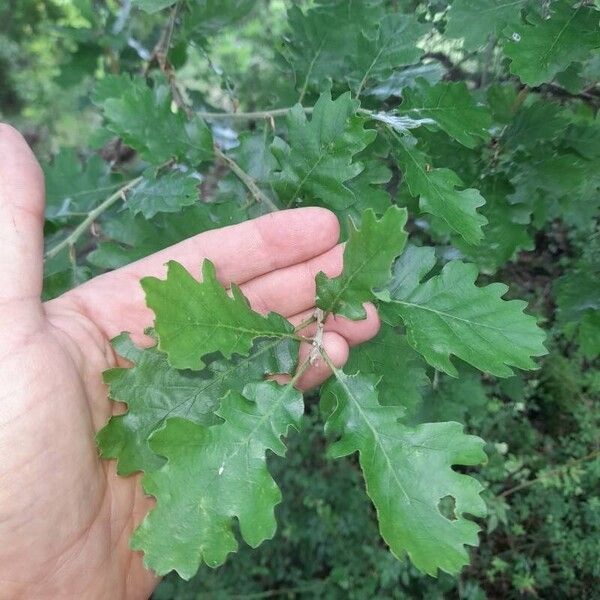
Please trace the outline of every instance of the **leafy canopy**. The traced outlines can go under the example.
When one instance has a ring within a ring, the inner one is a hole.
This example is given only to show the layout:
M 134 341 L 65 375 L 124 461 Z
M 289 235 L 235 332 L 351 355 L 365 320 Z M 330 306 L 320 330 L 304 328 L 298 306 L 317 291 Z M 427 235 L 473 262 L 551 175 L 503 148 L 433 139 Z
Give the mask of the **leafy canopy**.
M 116 460 L 119 475 L 144 472 L 144 488 L 158 503 L 134 535 L 134 547 L 144 552 L 147 566 L 162 574 L 174 569 L 188 579 L 202 564 L 219 565 L 237 548 L 234 519 L 244 541 L 254 547 L 275 533 L 274 509 L 281 496 L 267 465 L 269 453 L 284 454 L 283 438 L 302 421 L 303 401 L 293 384 L 309 363 L 297 364 L 300 342 L 313 344 L 313 359 L 330 360 L 320 342 L 321 316 L 363 319 L 365 302 L 374 302 L 384 323 L 377 338 L 351 351 L 350 360 L 319 390 L 331 457 L 357 455 L 383 538 L 395 556 L 408 555 L 417 568 L 434 576 L 439 569 L 456 575 L 467 561 L 466 547 L 476 545 L 478 527 L 469 517 L 484 515 L 479 483 L 463 470 L 485 461 L 481 442 L 447 419 L 470 417 L 482 395 L 478 369 L 489 380 L 536 367 L 535 358 L 545 353 L 544 336 L 522 300 L 506 299 L 508 287 L 491 281 L 495 273 L 514 274 L 544 251 L 543 293 L 517 285 L 510 296 L 527 295 L 533 312 L 545 313 L 557 339 L 566 339 L 586 361 L 598 359 L 600 332 L 594 228 L 600 206 L 600 132 L 597 117 L 599 3 L 481 0 L 399 3 L 376 0 L 321 0 L 289 6 L 245 0 L 135 0 L 111 4 L 97 20 L 91 4 L 67 43 L 77 51 L 71 62 L 57 66 L 63 86 L 76 77 L 82 89 L 96 78 L 91 104 L 78 101 L 91 115 L 92 147 L 76 153 L 69 139 L 47 166 L 45 296 L 54 297 L 91 276 L 123 265 L 196 234 L 287 207 L 322 206 L 334 211 L 341 221 L 345 269 L 335 278 L 319 273 L 315 281 L 316 335 L 308 340 L 279 314 L 256 314 L 236 286 L 228 290 L 218 281 L 218 266 L 204 261 L 200 278 L 171 262 L 165 279 L 143 279 L 147 306 L 154 312 L 153 348 L 136 348 L 125 334 L 114 339 L 115 351 L 132 364 L 105 373 L 110 398 L 127 406 L 96 435 L 102 457 Z M 267 380 L 278 373 L 297 378 L 284 387 Z M 86 81 L 83 55 L 96 48 Z M 571 258 L 559 262 L 553 250 L 562 245 Z

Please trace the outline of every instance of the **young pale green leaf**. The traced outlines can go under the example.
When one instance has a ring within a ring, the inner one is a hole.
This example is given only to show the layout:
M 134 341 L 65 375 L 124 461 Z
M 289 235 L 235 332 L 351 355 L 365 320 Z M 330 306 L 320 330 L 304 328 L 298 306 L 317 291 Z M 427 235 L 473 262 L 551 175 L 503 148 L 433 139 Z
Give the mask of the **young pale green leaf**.
M 224 396 L 231 390 L 241 392 L 247 382 L 262 381 L 267 374 L 293 373 L 298 355 L 298 342 L 290 339 L 274 340 L 257 340 L 249 357 L 234 356 L 231 360 L 215 359 L 203 371 L 183 371 L 172 368 L 167 361 L 167 356 L 155 347 L 142 350 L 134 346 L 127 334 L 122 334 L 113 340 L 115 351 L 135 364 L 130 368 L 115 368 L 104 372 L 104 381 L 108 385 L 110 399 L 128 404 L 127 413 L 112 417 L 107 425 L 99 431 L 96 438 L 101 455 L 105 458 L 116 458 L 119 475 L 128 475 L 137 471 L 154 471 L 166 462 L 151 450 L 148 441 L 152 434 L 164 424 L 167 418 L 178 417 L 203 425 L 210 425 L 218 422 L 215 412 Z
M 209 427 L 179 418 L 169 419 L 165 427 L 154 434 L 150 443 L 152 450 L 166 458 L 168 463 L 159 470 L 143 476 L 144 490 L 156 498 L 157 504 L 136 531 L 132 539 L 132 548 L 145 552 L 144 563 L 161 576 L 175 569 L 184 580 L 192 577 L 202 562 L 214 567 L 223 563 L 229 553 L 238 549 L 231 522 L 237 517 L 243 539 L 254 548 L 272 537 L 276 528 L 274 509 L 281 499 L 281 492 L 267 469 L 265 453 L 269 450 L 283 457 L 286 447 L 281 440 L 290 427 L 298 427 L 304 408 L 301 393 L 290 385 L 284 387 L 272 382 L 249 383 L 244 389 L 244 396 L 232 391 L 223 401 L 217 414 L 223 419 L 223 423 Z
M 417 42 L 430 30 L 430 26 L 418 21 L 416 16 L 397 12 L 386 15 L 379 23 L 376 35 L 360 35 L 358 39 L 358 49 L 353 55 L 353 68 L 349 77 L 359 96 L 366 84 L 372 80 L 381 81 L 390 75 L 394 69 L 417 63 L 423 53 L 422 49 L 417 46 Z
M 213 352 L 221 352 L 228 359 L 235 353 L 243 356 L 249 353 L 254 340 L 261 337 L 270 338 L 294 338 L 293 327 L 287 320 L 274 312 L 264 316 L 253 311 L 238 287 L 232 284 L 232 297 L 217 280 L 214 264 L 205 259 L 202 269 L 202 282 L 200 283 L 180 264 L 172 261 L 168 263 L 167 279 L 163 280 L 152 277 L 144 278 L 141 282 L 146 295 L 146 304 L 155 312 L 155 328 L 159 341 L 158 348 L 166 353 L 170 364 L 175 368 L 200 370 L 206 365 L 202 357 Z
M 507 2 L 506 0 L 454 0 L 448 11 L 448 23 L 444 32 L 449 38 L 462 39 L 464 48 L 471 51 L 483 46 L 492 35 L 498 35 L 508 25 L 514 26 L 520 22 L 520 12 L 528 0 L 519 0 Z
M 560 72 L 565 70 L 572 62 L 586 60 L 591 52 L 600 46 L 600 32 L 598 11 L 584 3 L 572 3 L 563 1 L 551 5 L 549 18 L 545 19 L 539 15 L 532 12 L 527 18 L 528 24 L 506 28 L 505 32 L 508 38 L 504 45 L 504 52 L 511 59 L 510 70 L 529 86 L 536 86 L 550 81 Z
M 476 104 L 464 82 L 440 82 L 432 86 L 425 79 L 420 79 L 415 88 L 408 88 L 404 91 L 401 111 L 416 119 L 431 119 L 445 132 L 460 143 L 470 148 L 475 147 L 480 141 L 489 139 L 490 135 L 488 130 L 491 124 L 491 115 L 484 106 Z
M 132 80 L 127 76 L 108 76 L 98 87 L 95 94 L 95 102 L 101 108 L 106 119 L 108 129 L 122 138 L 124 142 L 134 148 L 145 160 L 154 165 L 158 165 L 172 158 L 194 165 L 213 158 L 212 134 L 204 122 L 198 116 L 188 120 L 182 112 L 174 113 L 171 109 L 171 94 L 167 85 L 157 81 L 152 89 L 145 82 L 139 79 Z
M 179 212 L 183 207 L 192 205 L 197 201 L 199 180 L 191 176 L 177 171 L 173 171 L 162 176 L 157 176 L 150 170 L 145 173 L 143 179 L 133 190 L 127 199 L 126 206 L 135 214 L 141 213 L 146 219 L 150 219 L 160 212 Z
M 297 202 L 313 204 L 317 201 L 330 209 L 343 209 L 357 201 L 354 192 L 345 183 L 363 171 L 363 165 L 352 161 L 354 156 L 375 140 L 376 134 L 375 130 L 365 130 L 363 118 L 353 117 L 359 104 L 347 92 L 333 101 L 329 93 L 323 93 L 314 107 L 311 120 L 307 121 L 304 110 L 298 105 L 291 110 L 287 118 L 288 132 L 288 144 L 280 138 L 274 139 L 272 151 L 280 167 L 271 177 L 271 182 L 284 203 L 289 206 Z
M 506 301 L 501 298 L 509 289 L 504 284 L 494 283 L 481 288 L 475 285 L 478 271 L 475 265 L 456 261 L 447 262 L 440 274 L 418 283 L 433 266 L 432 249 L 411 247 L 397 262 L 391 287 L 378 295 L 382 300 L 390 302 L 382 308 L 383 318 L 394 326 L 404 321 L 409 343 L 435 368 L 456 377 L 458 372 L 450 360 L 451 353 L 484 372 L 505 378 L 513 374 L 511 367 L 533 370 L 536 366 L 532 358 L 548 353 L 543 344 L 546 335 L 536 324 L 535 317 L 522 313 L 527 304 L 519 300 Z
M 383 323 L 377 336 L 372 340 L 354 347 L 351 351 L 349 359 L 344 369 L 348 373 L 375 373 L 382 378 L 377 385 L 380 400 L 383 405 L 399 405 L 406 409 L 407 413 L 412 414 L 420 403 L 423 390 L 429 383 L 425 368 L 425 364 L 419 355 L 411 347 L 406 340 L 406 336 L 401 334 L 388 324 Z
M 476 244 L 484 237 L 481 229 L 487 222 L 486 218 L 477 212 L 477 208 L 485 204 L 485 200 L 476 189 L 471 188 L 462 190 L 455 189 L 464 185 L 454 171 L 444 168 L 435 168 L 431 167 L 425 154 L 416 148 L 412 139 L 405 137 L 395 136 L 397 143 L 395 149 L 395 156 L 404 173 L 410 194 L 415 197 L 420 197 L 419 205 L 422 211 L 440 217 L 452 231 L 463 237 L 468 244 Z
M 368 494 L 376 507 L 381 535 L 395 556 L 402 557 L 406 551 L 415 567 L 434 577 L 439 569 L 454 575 L 469 561 L 465 545 L 477 546 L 479 526 L 464 515 L 485 516 L 486 508 L 480 493 L 483 488 L 476 479 L 452 470 L 454 465 L 478 465 L 486 461 L 482 439 L 462 433 L 464 428 L 458 423 L 426 423 L 413 428 L 405 426 L 398 421 L 401 411 L 398 407 L 381 405 L 378 401 L 374 378 L 359 374 L 350 376 L 338 370 L 322 391 L 322 403 L 330 412 L 326 424 L 326 432 L 340 438 L 329 447 L 329 455 L 336 458 L 358 452 Z M 441 500 L 449 496 L 455 500 L 454 519 L 444 517 L 439 507 Z
M 369 209 L 363 215 L 360 229 L 350 225 L 349 239 L 344 250 L 344 270 L 338 277 L 329 278 L 322 272 L 316 276 L 317 292 L 317 306 L 325 311 L 345 316 L 352 319 L 365 318 L 364 303 L 374 298 L 373 289 L 377 287 L 383 287 L 391 277 L 390 269 L 393 261 L 402 251 L 406 242 L 407 235 L 403 228 L 407 219 L 406 210 L 394 206 L 389 208 L 381 219 L 377 219 L 374 212 Z

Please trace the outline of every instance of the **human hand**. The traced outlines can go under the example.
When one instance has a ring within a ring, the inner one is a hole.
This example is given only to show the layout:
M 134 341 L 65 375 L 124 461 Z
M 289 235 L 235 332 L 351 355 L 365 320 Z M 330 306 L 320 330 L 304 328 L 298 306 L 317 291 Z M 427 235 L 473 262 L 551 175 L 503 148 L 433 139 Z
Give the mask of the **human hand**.
M 314 276 L 321 270 L 332 276 L 341 272 L 342 248 L 336 245 L 339 233 L 337 220 L 328 210 L 313 208 L 282 211 L 239 225 L 201 234 L 135 263 L 96 278 L 50 302 L 41 303 L 44 195 L 42 171 L 23 138 L 10 126 L 0 125 L 0 236 L 3 241 L 0 268 L 0 595 L 7 598 L 148 598 L 158 579 L 143 567 L 141 553 L 129 550 L 129 536 L 152 506 L 152 499 L 144 496 L 139 477 L 117 478 L 114 461 L 100 461 L 93 437 L 118 408 L 108 399 L 101 373 L 121 363 L 108 341 L 125 329 L 136 341 L 144 343 L 143 329 L 152 324 L 152 313 L 145 306 L 139 278 L 150 275 L 164 277 L 166 261 L 174 259 L 198 276 L 203 258 L 213 260 L 222 283 L 238 282 L 254 309 L 261 312 L 276 311 L 298 324 L 312 313 L 315 293 Z M 323 346 L 336 365 L 341 366 L 347 359 L 349 347 L 375 336 L 380 324 L 373 306 L 367 306 L 367 320 L 353 322 L 339 317 L 326 323 Z M 297 382 L 305 390 L 327 379 L 330 370 L 319 360 Z M 311 349 L 305 343 L 300 352 L 305 358 Z

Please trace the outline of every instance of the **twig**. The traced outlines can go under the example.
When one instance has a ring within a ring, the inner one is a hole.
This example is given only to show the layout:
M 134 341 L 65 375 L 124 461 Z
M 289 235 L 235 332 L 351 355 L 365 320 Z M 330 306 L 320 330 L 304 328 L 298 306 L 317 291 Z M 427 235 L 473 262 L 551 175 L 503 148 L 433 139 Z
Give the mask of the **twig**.
M 592 87 L 577 93 L 572 93 L 564 88 L 552 83 L 548 83 L 532 88 L 532 91 L 539 93 L 545 93 L 565 100 L 572 99 L 579 99 L 596 107 L 600 105 L 600 96 L 596 90 Z
M 314 314 L 309 317 L 296 326 L 294 330 L 296 333 L 301 331 L 312 324 L 316 322 L 316 318 Z
M 196 115 L 204 119 L 211 120 L 229 119 L 238 120 L 252 120 L 271 119 L 278 117 L 286 116 L 294 107 L 284 107 L 286 108 L 268 109 L 259 111 L 243 112 L 214 112 L 196 111 Z M 371 117 L 376 112 L 362 108 L 358 108 L 356 113 Z M 314 106 L 309 107 L 300 107 L 305 114 L 311 114 L 314 110 Z
M 421 58 L 424 59 L 428 58 L 436 60 L 442 64 L 447 69 L 447 77 L 451 80 L 458 80 L 477 81 L 478 77 L 476 74 L 467 72 L 459 66 L 464 60 L 456 64 L 445 54 L 441 52 L 428 52 L 423 54 Z
M 276 204 L 259 188 L 254 179 L 241 168 L 232 158 L 228 156 L 215 144 L 213 149 L 216 157 L 225 162 L 234 174 L 238 177 L 251 193 L 255 200 L 267 206 L 273 211 L 279 210 Z M 193 117 L 194 112 L 188 104 L 183 96 L 180 89 L 174 72 L 167 60 L 166 53 L 161 57 L 157 52 L 156 56 L 161 70 L 168 78 L 174 102 L 186 115 L 189 119 Z M 168 40 L 170 40 L 176 15 L 177 5 L 175 5 L 170 18 L 169 23 L 165 31 L 168 31 Z M 199 116 L 205 118 L 209 113 L 195 113 Z M 169 41 L 165 47 L 168 50 Z
M 253 178 L 244 171 L 232 158 L 228 156 L 219 148 L 215 144 L 214 151 L 216 156 L 227 164 L 231 170 L 242 182 L 248 189 L 257 201 L 264 204 L 274 211 L 280 210 L 279 208 L 258 186 Z
M 269 119 L 277 117 L 285 116 L 291 111 L 293 107 L 282 108 L 265 110 L 248 112 L 236 112 L 232 113 L 224 112 L 210 112 L 200 111 L 195 113 L 200 117 L 209 120 L 225 119 L 242 120 L 254 120 Z M 308 114 L 312 113 L 314 107 L 303 107 L 304 112 Z
M 324 323 L 326 316 L 323 310 L 319 308 L 316 308 L 314 314 L 315 320 L 316 318 L 317 328 L 312 343 L 312 348 L 308 358 L 311 365 L 315 365 L 321 351 L 323 345 Z
M 298 368 L 296 372 L 290 381 L 288 385 L 295 386 L 298 381 L 303 375 L 306 371 L 311 365 L 310 358 L 306 358 L 303 362 Z
M 153 49 L 149 58 L 144 68 L 144 75 L 147 73 L 154 60 L 156 60 L 161 70 L 166 73 L 167 71 L 167 56 L 170 45 L 179 4 L 178 1 L 172 8 L 168 21 L 162 31 L 157 43 Z
M 320 351 L 320 353 L 323 359 L 327 365 L 334 375 L 339 374 L 339 370 L 336 366 L 331 359 L 323 346 L 321 346 Z
M 48 259 L 54 257 L 62 250 L 67 247 L 73 247 L 78 240 L 99 216 L 119 200 L 124 200 L 126 193 L 137 185 L 143 178 L 140 176 L 128 182 L 89 213 L 87 217 L 76 227 L 70 235 L 45 253 L 44 259 Z
M 544 478 L 555 474 L 576 464 L 590 460 L 600 455 L 600 450 L 596 450 L 582 457 L 570 461 L 540 475 L 533 479 L 519 484 L 499 494 L 498 497 L 507 497 L 518 491 L 525 489 L 539 482 Z

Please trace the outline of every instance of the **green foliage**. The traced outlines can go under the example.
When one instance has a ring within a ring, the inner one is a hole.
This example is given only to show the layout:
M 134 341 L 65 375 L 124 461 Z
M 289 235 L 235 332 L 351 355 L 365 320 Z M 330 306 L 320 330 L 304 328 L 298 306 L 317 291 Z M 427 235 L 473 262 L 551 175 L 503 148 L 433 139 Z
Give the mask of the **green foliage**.
M 73 149 L 63 149 L 44 170 L 46 189 L 46 204 L 45 217 L 50 221 L 66 219 L 86 213 L 106 197 L 107 193 L 117 189 L 120 178 L 111 173 L 107 164 L 98 156 L 92 156 L 84 166 Z
M 149 277 L 142 280 L 142 285 L 146 294 L 147 304 L 155 313 L 155 328 L 159 339 L 158 348 L 166 353 L 170 364 L 177 368 L 198 370 L 204 367 L 203 356 L 219 351 L 228 359 L 234 354 L 247 355 L 256 338 L 293 338 L 293 327 L 279 315 L 271 312 L 266 318 L 251 310 L 245 298 L 237 286 L 232 286 L 231 298 L 217 280 L 214 264 L 205 259 L 202 269 L 203 280 L 200 284 L 177 262 L 169 262 L 166 280 Z
M 377 338 L 352 350 L 348 364 L 322 387 L 319 418 L 313 394 L 306 397 L 309 416 L 302 419 L 303 401 L 293 387 L 264 382 L 269 375 L 296 372 L 300 335 L 282 316 L 255 314 L 237 287 L 225 290 L 210 262 L 203 262 L 202 281 L 172 262 L 165 280 L 143 280 L 148 306 L 155 312 L 154 347 L 139 349 L 123 334 L 114 340 L 115 351 L 132 364 L 104 374 L 111 398 L 128 406 L 96 435 L 102 457 L 116 459 L 119 475 L 144 472 L 144 487 L 158 502 L 133 538 L 149 566 L 161 574 L 174 569 L 188 579 L 200 568 L 199 580 L 185 588 L 169 578 L 156 597 L 229 597 L 240 593 L 332 598 L 586 597 L 598 576 L 597 411 L 600 322 L 597 222 L 600 206 L 600 132 L 598 123 L 600 23 L 598 2 L 467 0 L 401 3 L 380 0 L 292 2 L 138 0 L 100 3 L 17 2 L 0 37 L 0 112 L 27 131 L 42 159 L 47 181 L 45 299 L 193 235 L 282 208 L 315 205 L 332 209 L 341 220 L 345 270 L 337 277 L 317 276 L 315 304 L 326 314 L 364 319 L 364 302 L 375 302 L 384 322 Z M 513 369 L 535 369 L 546 350 L 536 320 L 546 326 L 551 357 L 542 360 L 540 373 L 514 375 Z M 404 555 L 426 574 L 458 573 L 481 538 L 459 580 L 443 574 L 436 581 L 422 577 Z M 289 442 L 296 451 L 284 459 L 283 437 L 292 426 L 303 430 Z M 207 570 L 239 547 L 239 554 L 214 573 Z M 483 465 L 482 444 L 455 421 L 488 439 Z M 330 438 L 328 460 L 320 432 L 324 423 Z
M 396 264 L 391 290 L 380 293 L 380 298 L 387 302 L 383 313 L 392 325 L 406 324 L 408 342 L 434 367 L 454 376 L 459 374 L 449 358 L 451 353 L 483 371 L 500 377 L 512 376 L 511 366 L 526 369 L 536 368 L 531 357 L 544 355 L 547 351 L 543 344 L 546 335 L 536 326 L 534 317 L 522 314 L 527 303 L 517 300 L 505 301 L 500 298 L 509 290 L 506 285 L 495 283 L 479 289 L 475 284 L 477 270 L 476 266 L 457 261 L 450 261 L 443 268 L 440 274 L 423 281 L 434 265 L 433 253 L 430 248 L 411 247 Z
M 391 326 L 383 323 L 379 334 L 372 340 L 356 347 L 352 351 L 345 370 L 351 374 L 359 372 L 377 372 L 381 378 L 377 385 L 381 405 L 392 405 L 401 404 L 410 414 L 420 403 L 423 390 L 430 384 L 426 371 L 424 363 L 408 343 L 405 336 Z
M 427 423 L 411 429 L 397 422 L 404 410 L 400 407 L 384 407 L 379 403 L 375 389 L 376 380 L 360 375 L 348 376 L 336 370 L 334 380 L 326 385 L 322 392 L 321 401 L 328 416 L 325 426 L 325 432 L 341 437 L 327 451 L 334 459 L 359 451 L 361 467 L 365 476 L 367 492 L 376 507 L 382 536 L 394 554 L 400 557 L 405 550 L 416 567 L 433 576 L 439 568 L 449 573 L 457 573 L 469 560 L 463 544 L 476 545 L 478 527 L 470 520 L 464 518 L 465 512 L 478 517 L 485 515 L 485 504 L 479 494 L 483 487 L 474 479 L 451 470 L 453 465 L 476 465 L 486 461 L 482 440 L 462 434 L 462 426 L 457 423 Z M 438 508 L 440 500 L 450 495 L 456 503 L 456 512 L 452 519 L 445 517 Z
M 127 207 L 135 214 L 141 213 L 146 219 L 150 219 L 160 212 L 178 212 L 184 207 L 197 204 L 197 191 L 198 181 L 188 175 L 176 172 L 172 172 L 158 179 L 154 174 L 148 173 L 140 184 L 136 186 L 127 203 Z
M 446 168 L 433 168 L 427 161 L 427 156 L 416 147 L 414 138 L 398 138 L 398 143 L 395 149 L 399 166 L 403 169 L 410 195 L 421 198 L 419 205 L 422 211 L 439 217 L 454 232 L 462 236 L 468 244 L 477 244 L 483 237 L 482 227 L 487 221 L 476 209 L 486 202 L 476 189 L 457 190 L 456 187 L 464 187 L 462 182 L 455 172 Z
M 329 313 L 340 314 L 352 319 L 365 318 L 364 302 L 375 300 L 373 289 L 384 286 L 391 278 L 390 267 L 394 259 L 403 251 L 407 236 L 403 229 L 407 218 L 406 210 L 390 207 L 381 219 L 377 220 L 373 212 L 369 209 L 363 214 L 361 230 L 351 227 L 348 241 L 344 251 L 344 271 L 340 276 L 330 279 L 323 273 L 319 273 L 316 278 L 317 290 L 316 306 Z
M 571 270 L 556 281 L 557 317 L 567 335 L 571 336 L 575 335 L 584 354 L 590 359 L 600 356 L 600 236 L 596 235 L 592 238 L 587 240 L 580 259 L 576 262 Z
M 463 40 L 464 46 L 467 50 L 474 50 L 484 45 L 491 35 L 499 35 L 508 25 L 513 26 L 519 22 L 519 12 L 527 2 L 523 0 L 514 2 L 505 2 L 505 0 L 454 0 L 450 6 L 447 26 L 445 32 L 450 38 L 458 38 Z
M 107 129 L 119 137 L 138 152 L 142 158 L 154 165 L 158 165 L 170 159 L 177 159 L 195 165 L 212 157 L 212 134 L 199 116 L 187 121 L 183 112 L 173 113 L 171 109 L 171 96 L 168 86 L 163 82 L 157 81 L 153 90 L 145 82 L 138 79 L 131 80 L 128 76 L 107 76 L 96 89 L 95 102 L 102 111 L 107 122 Z
M 406 90 L 404 94 L 401 109 L 408 112 L 411 117 L 430 119 L 436 123 L 443 131 L 460 143 L 470 148 L 475 147 L 481 140 L 488 140 L 491 121 L 489 113 L 483 106 L 477 106 L 464 83 L 439 83 L 431 87 L 425 80 L 417 79 L 415 88 Z
M 344 182 L 356 177 L 362 170 L 360 163 L 353 163 L 352 158 L 374 140 L 376 131 L 363 129 L 364 119 L 352 118 L 359 104 L 347 93 L 332 101 L 328 94 L 323 94 L 315 105 L 311 120 L 307 122 L 303 108 L 298 105 L 292 109 L 287 117 L 289 144 L 277 137 L 273 143 L 272 151 L 281 169 L 273 174 L 272 182 L 280 197 L 290 206 L 297 202 L 306 202 L 310 199 L 319 201 L 325 206 L 332 209 L 344 209 L 356 202 L 355 194 Z
M 167 458 L 167 464 L 159 470 L 145 475 L 143 482 L 146 491 L 157 497 L 157 505 L 136 532 L 132 540 L 132 547 L 144 551 L 146 564 L 161 576 L 174 569 L 185 579 L 194 575 L 201 561 L 211 566 L 219 566 L 237 546 L 231 527 L 232 518 L 237 517 L 244 540 L 254 548 L 273 535 L 276 527 L 274 507 L 282 497 L 265 464 L 265 453 L 268 449 L 282 457 L 286 449 L 280 438 L 287 433 L 289 427 L 298 425 L 304 409 L 301 393 L 290 385 L 281 387 L 274 383 L 261 382 L 247 385 L 242 394 L 230 391 L 215 414 L 224 421 L 212 428 L 193 423 L 186 419 L 169 419 L 165 427 L 153 435 L 150 444 L 155 452 Z
M 512 32 L 506 30 L 511 37 L 505 46 L 506 55 L 511 59 L 511 72 L 516 74 L 526 84 L 534 86 L 552 80 L 557 73 L 564 70 L 576 61 L 582 61 L 589 57 L 591 51 L 600 47 L 599 13 L 593 7 L 582 4 L 575 6 L 566 1 L 558 1 L 556 5 L 549 8 L 550 14 L 540 15 L 533 12 L 526 19 L 526 23 L 516 26 Z
M 113 400 L 126 403 L 129 408 L 126 413 L 112 419 L 97 435 L 97 442 L 103 457 L 118 459 L 118 473 L 125 475 L 138 471 L 151 472 L 164 463 L 160 456 L 151 451 L 148 441 L 152 433 L 160 428 L 167 418 L 178 416 L 202 425 L 210 425 L 218 422 L 214 414 L 222 399 L 232 390 L 241 393 L 246 381 L 259 380 L 267 374 L 276 374 L 293 370 L 297 358 L 298 342 L 290 339 L 258 341 L 250 357 L 238 357 L 231 361 L 216 358 L 204 369 L 198 372 L 174 370 L 170 368 L 165 355 L 153 348 L 142 351 L 134 346 L 127 335 L 123 334 L 113 340 L 113 345 L 118 354 L 135 364 L 130 368 L 116 368 L 106 372 L 104 379 L 109 388 L 109 395 Z

